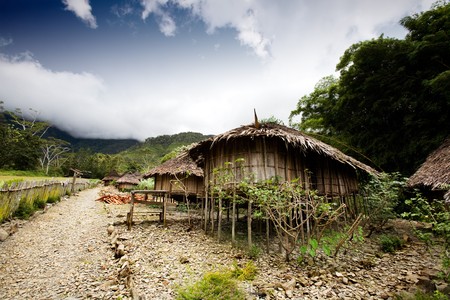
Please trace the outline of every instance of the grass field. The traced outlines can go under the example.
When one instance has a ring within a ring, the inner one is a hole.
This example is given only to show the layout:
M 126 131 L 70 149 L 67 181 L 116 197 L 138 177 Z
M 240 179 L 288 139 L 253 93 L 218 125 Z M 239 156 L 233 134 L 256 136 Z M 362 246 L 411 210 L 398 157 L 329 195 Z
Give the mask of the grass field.
M 71 177 L 58 177 L 44 176 L 46 175 L 40 172 L 30 171 L 24 171 L 4 170 L 0 170 L 0 185 L 7 183 L 9 184 L 14 182 L 31 181 L 55 180 L 62 181 L 67 180 L 73 178 Z

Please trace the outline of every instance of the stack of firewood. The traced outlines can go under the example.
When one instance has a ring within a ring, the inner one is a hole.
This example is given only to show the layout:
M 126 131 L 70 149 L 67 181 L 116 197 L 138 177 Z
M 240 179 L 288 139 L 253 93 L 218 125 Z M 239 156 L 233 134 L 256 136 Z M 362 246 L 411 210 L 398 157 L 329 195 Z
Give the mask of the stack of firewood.
M 126 204 L 130 202 L 131 200 L 131 195 L 127 194 L 104 194 L 99 198 L 95 200 L 98 201 L 104 202 L 108 204 Z

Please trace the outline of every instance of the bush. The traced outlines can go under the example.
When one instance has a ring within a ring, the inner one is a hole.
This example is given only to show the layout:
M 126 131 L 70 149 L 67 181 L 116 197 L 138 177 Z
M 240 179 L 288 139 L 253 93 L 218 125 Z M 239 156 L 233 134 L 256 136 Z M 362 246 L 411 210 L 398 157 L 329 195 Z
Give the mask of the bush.
M 141 180 L 137 186 L 136 189 L 141 190 L 153 190 L 154 188 L 154 179 L 152 178 L 148 178 L 150 179 Z
M 14 213 L 14 216 L 20 219 L 24 219 L 27 220 L 36 210 L 33 204 L 33 203 L 28 202 L 23 199 L 22 199 L 19 204 L 18 208 L 17 209 Z
M 429 294 L 422 291 L 417 291 L 415 294 L 411 295 L 405 294 L 405 293 L 394 296 L 396 300 L 446 300 L 450 299 L 449 297 L 442 293 L 438 291 L 433 292 L 435 293 Z
M 233 268 L 215 272 L 208 272 L 198 281 L 190 285 L 178 289 L 178 294 L 176 299 L 181 300 L 220 300 L 224 299 L 233 300 L 241 300 L 246 299 L 245 293 L 238 287 L 238 280 L 253 280 L 256 275 L 257 271 L 252 261 L 250 261 L 242 268 L 235 263 L 233 264 Z
M 238 286 L 237 281 L 231 277 L 229 273 L 217 272 L 211 272 L 204 275 L 202 279 L 194 284 L 181 289 L 178 292 L 177 299 L 192 300 L 218 300 L 222 299 L 237 300 L 245 299 L 245 295 L 242 290 Z
M 403 242 L 398 236 L 390 235 L 381 235 L 379 240 L 380 242 L 380 246 L 381 250 L 385 253 L 393 253 L 403 247 Z
M 396 206 L 397 206 L 402 195 L 402 190 L 405 185 L 405 179 L 401 177 L 399 173 L 394 173 L 390 174 L 386 173 L 382 173 L 379 177 L 373 177 L 363 188 L 363 193 L 365 194 L 366 202 L 366 215 L 370 218 L 368 219 L 369 231 L 368 237 L 375 231 L 381 230 L 383 226 L 387 223 L 389 219 L 393 219 L 397 216 L 394 210 Z

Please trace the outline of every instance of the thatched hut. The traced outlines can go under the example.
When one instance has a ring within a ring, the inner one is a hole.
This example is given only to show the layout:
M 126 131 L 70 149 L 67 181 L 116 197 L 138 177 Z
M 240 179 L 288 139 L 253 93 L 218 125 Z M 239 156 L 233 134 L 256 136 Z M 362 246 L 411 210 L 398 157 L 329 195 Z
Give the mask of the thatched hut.
M 148 178 L 153 177 L 155 181 L 155 190 L 168 190 L 171 196 L 185 196 L 197 198 L 202 197 L 204 192 L 203 171 L 191 158 L 188 152 L 186 151 L 154 168 L 144 175 L 144 178 Z
M 429 198 L 444 199 L 450 202 L 450 138 L 449 136 L 440 147 L 431 153 L 417 171 L 409 178 L 408 183 L 409 186 L 421 189 Z
M 134 173 L 126 173 L 116 181 L 118 190 L 131 190 L 135 188 L 139 184 L 142 177 L 140 174 Z
M 118 173 L 118 172 L 114 170 L 112 171 L 102 179 L 103 182 L 105 186 L 107 186 L 111 184 L 112 182 L 117 180 L 121 177 Z
M 234 162 L 238 159 L 243 159 L 242 167 L 246 174 L 254 174 L 256 181 L 268 179 L 276 176 L 287 182 L 299 178 L 305 189 L 316 189 L 319 194 L 332 197 L 350 195 L 358 191 L 358 173 L 377 173 L 374 169 L 346 155 L 335 148 L 294 129 L 272 123 L 259 124 L 255 123 L 234 129 L 201 142 L 190 150 L 191 157 L 204 169 L 205 182 L 214 182 L 214 169 L 222 166 L 228 162 Z

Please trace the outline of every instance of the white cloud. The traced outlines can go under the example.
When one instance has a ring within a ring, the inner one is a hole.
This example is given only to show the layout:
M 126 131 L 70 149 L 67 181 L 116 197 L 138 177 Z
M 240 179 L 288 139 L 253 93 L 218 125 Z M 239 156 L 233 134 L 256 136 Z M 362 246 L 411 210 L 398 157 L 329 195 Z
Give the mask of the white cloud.
M 127 132 L 129 137 L 132 130 L 124 119 L 117 116 L 117 112 L 123 111 L 111 105 L 108 91 L 101 78 L 89 73 L 56 72 L 45 68 L 27 52 L 23 55 L 12 57 L 0 54 L 0 81 L 2 85 L 0 92 L 0 98 L 4 103 L 6 109 L 11 110 L 18 108 L 25 110 L 31 108 L 39 111 L 42 118 L 50 121 L 59 128 L 86 137 L 118 137 L 123 136 L 123 132 Z
M 94 17 L 92 13 L 92 9 L 90 5 L 89 0 L 63 0 L 63 4 L 67 5 L 66 6 L 66 10 L 68 10 L 74 12 L 76 16 L 83 20 L 89 27 L 94 29 L 97 28 L 96 18 Z
M 13 40 L 11 38 L 7 39 L 2 37 L 0 37 L 0 47 L 4 47 L 9 45 L 13 43 Z
M 237 38 L 241 44 L 250 47 L 258 57 L 265 58 L 270 57 L 270 39 L 261 32 L 259 21 L 257 16 L 258 12 L 255 5 L 253 5 L 254 1 L 229 0 L 225 1 L 203 0 L 141 0 L 141 4 L 144 9 L 142 13 L 142 19 L 144 20 L 151 14 L 156 14 L 158 20 L 160 31 L 167 36 L 174 36 L 176 31 L 176 23 L 172 16 L 167 12 L 165 7 L 169 1 L 173 4 L 185 9 L 189 9 L 193 15 L 200 18 L 207 26 L 207 32 L 211 34 L 217 29 L 229 27 L 237 31 Z
M 141 0 L 141 4 L 144 8 L 141 16 L 144 21 L 148 18 L 149 15 L 153 13 L 157 16 L 159 28 L 162 33 L 166 36 L 174 36 L 176 31 L 176 24 L 168 12 L 164 11 L 163 7 L 168 3 L 168 0 Z

